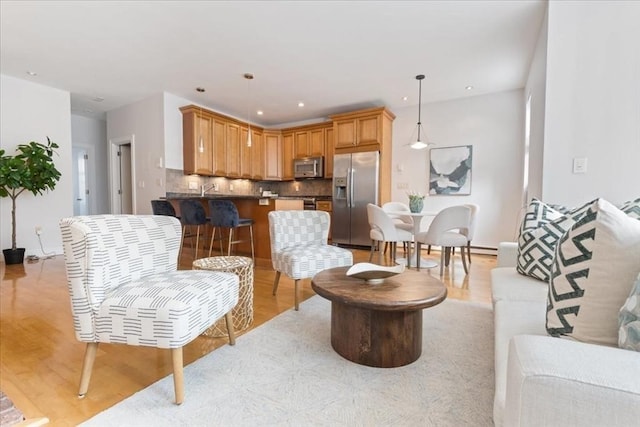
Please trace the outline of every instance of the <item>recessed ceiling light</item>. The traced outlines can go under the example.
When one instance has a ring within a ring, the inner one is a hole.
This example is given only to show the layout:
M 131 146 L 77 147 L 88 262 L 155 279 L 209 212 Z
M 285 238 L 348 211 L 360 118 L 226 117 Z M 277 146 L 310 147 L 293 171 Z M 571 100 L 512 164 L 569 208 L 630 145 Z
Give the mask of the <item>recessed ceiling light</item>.
M 26 73 L 30 76 L 37 76 L 37 73 L 32 71 L 26 71 Z
M 408 97 L 407 96 L 403 96 L 402 99 L 403 101 L 407 101 L 408 99 Z
M 471 90 L 475 87 L 469 85 L 464 88 L 467 90 Z
M 92 100 L 95 102 L 103 102 L 104 100 L 104 98 L 100 97 L 94 97 Z
M 299 102 L 298 105 L 298 107 L 303 107 L 305 106 L 304 102 Z
M 203 93 L 205 92 L 205 88 L 201 87 L 197 87 L 196 90 L 198 92 Z
M 264 114 L 262 110 L 258 110 L 257 113 L 257 115 L 263 115 Z

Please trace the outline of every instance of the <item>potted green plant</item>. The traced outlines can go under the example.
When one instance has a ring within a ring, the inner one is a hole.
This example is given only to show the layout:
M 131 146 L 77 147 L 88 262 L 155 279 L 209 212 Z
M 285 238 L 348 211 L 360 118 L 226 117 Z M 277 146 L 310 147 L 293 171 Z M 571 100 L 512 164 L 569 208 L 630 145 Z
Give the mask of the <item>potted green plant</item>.
M 17 248 L 16 239 L 16 200 L 24 191 L 28 191 L 36 195 L 41 194 L 45 191 L 53 190 L 60 178 L 61 174 L 56 168 L 53 159 L 53 155 L 59 146 L 47 137 L 47 145 L 32 141 L 26 144 L 18 145 L 15 155 L 5 155 L 5 150 L 0 148 L 0 197 L 10 197 L 12 201 L 11 217 L 12 223 L 12 248 L 3 250 L 6 264 L 23 264 L 25 248 Z

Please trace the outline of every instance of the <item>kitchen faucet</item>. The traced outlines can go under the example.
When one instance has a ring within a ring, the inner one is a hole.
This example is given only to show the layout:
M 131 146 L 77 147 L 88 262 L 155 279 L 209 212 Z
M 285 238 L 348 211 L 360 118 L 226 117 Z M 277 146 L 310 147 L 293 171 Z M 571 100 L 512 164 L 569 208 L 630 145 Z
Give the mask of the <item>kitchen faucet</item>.
M 206 186 L 206 184 L 202 184 L 201 187 L 201 197 L 204 197 L 206 192 L 213 188 L 214 189 L 216 188 L 216 184 L 214 183 L 209 186 Z

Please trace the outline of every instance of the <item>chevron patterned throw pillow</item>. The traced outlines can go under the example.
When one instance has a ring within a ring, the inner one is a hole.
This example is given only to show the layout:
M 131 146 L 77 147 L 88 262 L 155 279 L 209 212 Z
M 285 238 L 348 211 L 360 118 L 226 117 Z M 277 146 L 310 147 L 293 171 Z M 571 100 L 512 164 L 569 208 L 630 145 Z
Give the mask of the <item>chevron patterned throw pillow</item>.
M 636 219 L 640 220 L 640 198 L 637 198 L 637 199 L 626 202 L 619 208 L 629 216 Z
M 633 286 L 631 293 L 622 307 L 619 314 L 619 322 L 620 326 L 618 344 L 620 348 L 631 350 L 640 351 L 640 273 Z
M 593 202 L 589 202 L 583 206 L 569 210 L 564 214 L 547 207 L 547 217 L 555 216 L 553 220 L 549 221 L 539 220 L 536 228 L 532 227 L 522 231 L 519 236 L 518 243 L 517 271 L 521 274 L 529 276 L 548 283 L 557 244 L 560 238 L 582 217 Z M 538 210 L 543 209 L 540 205 L 545 205 L 537 200 Z M 533 227 L 534 221 L 530 220 L 529 224 Z
M 553 336 L 565 336 L 581 341 L 615 346 L 618 342 L 618 313 L 630 293 L 633 282 L 640 272 L 640 221 L 632 218 L 605 200 L 599 199 L 591 204 L 583 216 L 560 239 L 552 265 L 548 299 L 546 326 L 548 333 Z

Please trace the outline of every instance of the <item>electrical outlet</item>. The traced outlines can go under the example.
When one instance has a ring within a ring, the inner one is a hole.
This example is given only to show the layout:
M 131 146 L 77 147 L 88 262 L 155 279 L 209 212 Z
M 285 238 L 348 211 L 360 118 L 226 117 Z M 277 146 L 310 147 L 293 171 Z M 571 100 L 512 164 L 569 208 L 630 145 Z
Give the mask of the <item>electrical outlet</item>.
M 229 184 L 229 190 L 231 193 L 234 189 L 234 188 L 233 184 Z
M 401 182 L 397 183 L 397 189 L 404 190 L 408 189 L 409 187 L 408 183 L 404 182 Z
M 42 233 L 42 227 L 40 225 L 36 225 L 35 228 L 35 232 L 39 237 Z
M 198 182 L 194 181 L 189 181 L 188 184 L 188 189 L 193 190 L 197 190 L 198 188 Z

